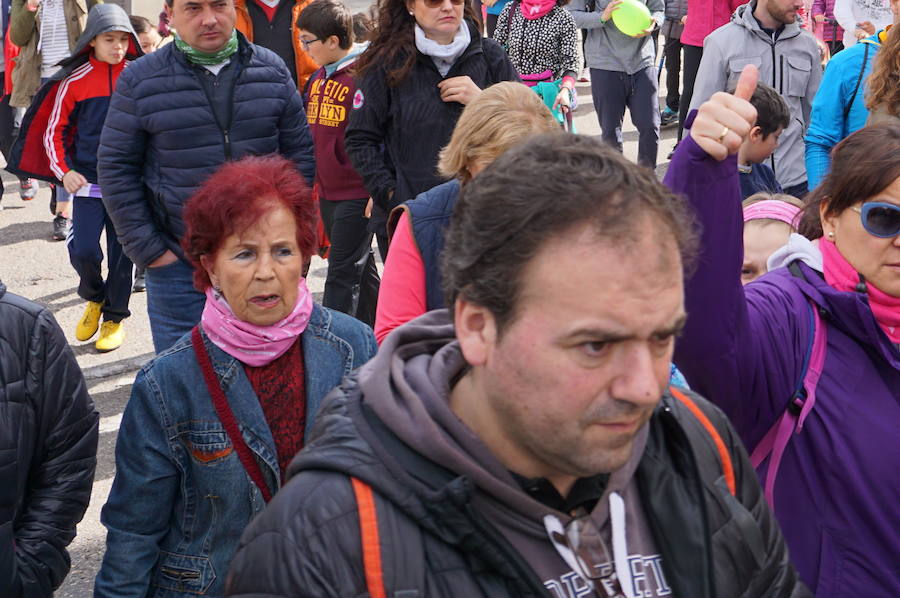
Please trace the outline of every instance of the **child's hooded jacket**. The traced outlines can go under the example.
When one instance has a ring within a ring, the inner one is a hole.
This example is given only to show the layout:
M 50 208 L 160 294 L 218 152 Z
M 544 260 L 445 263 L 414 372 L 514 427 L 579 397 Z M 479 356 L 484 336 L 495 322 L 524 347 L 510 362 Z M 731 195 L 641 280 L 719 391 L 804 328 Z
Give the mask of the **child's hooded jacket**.
M 119 6 L 112 4 L 98 4 L 91 9 L 84 32 L 79 38 L 71 56 L 60 62 L 61 69 L 40 88 L 23 120 L 21 131 L 12 148 L 7 170 L 22 177 L 29 177 L 56 183 L 70 170 L 75 169 L 91 182 L 97 183 L 97 154 L 100 136 L 117 78 L 128 61 L 143 55 L 127 14 Z M 130 41 L 125 60 L 116 66 L 95 59 L 90 42 L 97 36 L 111 31 L 120 31 L 129 33 Z

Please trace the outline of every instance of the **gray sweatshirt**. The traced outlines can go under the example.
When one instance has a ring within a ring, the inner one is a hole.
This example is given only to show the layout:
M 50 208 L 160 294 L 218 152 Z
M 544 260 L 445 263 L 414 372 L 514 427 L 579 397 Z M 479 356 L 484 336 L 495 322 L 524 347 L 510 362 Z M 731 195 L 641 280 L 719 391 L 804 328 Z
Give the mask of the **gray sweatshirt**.
M 796 23 L 786 25 L 776 39 L 764 31 L 753 15 L 756 4 L 752 2 L 737 8 L 729 23 L 715 30 L 705 39 L 703 55 L 694 88 L 691 109 L 697 108 L 717 91 L 724 91 L 735 85 L 743 68 L 749 63 L 759 67 L 761 81 L 775 88 L 789 105 L 791 125 L 782 133 L 778 146 L 769 162 L 781 187 L 789 187 L 806 181 L 804 134 L 809 123 L 813 99 L 818 89 L 822 76 L 819 53 L 815 38 Z
M 573 16 L 578 28 L 587 30 L 585 45 L 585 61 L 589 68 L 623 72 L 630 75 L 654 65 L 655 61 L 655 50 L 651 35 L 635 39 L 620 32 L 611 19 L 605 23 L 601 22 L 600 16 L 611 0 L 596 0 L 593 11 L 588 11 L 585 0 L 573 0 L 565 7 Z M 648 6 L 657 28 L 663 24 L 665 6 L 663 0 L 640 0 Z

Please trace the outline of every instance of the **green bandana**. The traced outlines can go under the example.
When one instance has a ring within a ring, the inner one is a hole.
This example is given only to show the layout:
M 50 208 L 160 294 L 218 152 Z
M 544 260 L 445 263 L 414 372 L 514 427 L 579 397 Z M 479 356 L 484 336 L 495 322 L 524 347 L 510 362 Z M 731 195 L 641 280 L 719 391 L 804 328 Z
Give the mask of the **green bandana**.
M 174 35 L 174 42 L 178 50 L 184 53 L 187 58 L 191 63 L 208 66 L 217 65 L 224 62 L 238 50 L 238 40 L 236 30 L 233 30 L 231 37 L 224 47 L 217 52 L 211 54 L 198 51 L 180 38 L 176 31 Z

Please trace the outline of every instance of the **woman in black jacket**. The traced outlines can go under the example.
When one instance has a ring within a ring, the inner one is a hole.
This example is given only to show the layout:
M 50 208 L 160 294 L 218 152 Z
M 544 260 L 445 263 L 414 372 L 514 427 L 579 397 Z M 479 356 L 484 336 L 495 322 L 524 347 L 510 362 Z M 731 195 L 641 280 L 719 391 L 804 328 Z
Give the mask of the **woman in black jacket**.
M 357 89 L 353 101 L 353 109 L 345 137 L 346 149 L 354 167 L 361 176 L 381 217 L 372 223 L 377 234 L 384 236 L 384 215 L 393 208 L 442 182 L 436 168 L 438 153 L 448 141 L 464 106 L 485 88 L 499 81 L 520 80 L 502 47 L 492 40 L 482 38 L 475 14 L 467 0 L 381 0 L 376 37 L 357 61 Z

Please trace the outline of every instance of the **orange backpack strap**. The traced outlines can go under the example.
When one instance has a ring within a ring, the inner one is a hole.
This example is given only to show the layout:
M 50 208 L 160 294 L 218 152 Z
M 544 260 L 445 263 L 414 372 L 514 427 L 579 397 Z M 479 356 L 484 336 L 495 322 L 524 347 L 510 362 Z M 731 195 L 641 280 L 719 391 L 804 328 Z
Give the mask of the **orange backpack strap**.
M 387 598 L 384 584 L 380 541 L 377 515 L 373 493 L 370 486 L 357 478 L 350 478 L 357 502 L 360 526 L 360 534 L 367 589 L 371 598 Z
M 709 419 L 691 398 L 673 387 L 668 388 L 673 396 L 683 403 L 700 422 L 708 433 L 717 449 L 722 465 L 723 474 L 730 493 L 736 497 L 736 485 L 733 465 L 730 454 L 727 449 L 724 442 L 717 430 Z

